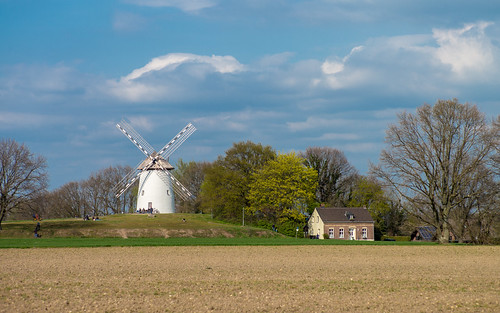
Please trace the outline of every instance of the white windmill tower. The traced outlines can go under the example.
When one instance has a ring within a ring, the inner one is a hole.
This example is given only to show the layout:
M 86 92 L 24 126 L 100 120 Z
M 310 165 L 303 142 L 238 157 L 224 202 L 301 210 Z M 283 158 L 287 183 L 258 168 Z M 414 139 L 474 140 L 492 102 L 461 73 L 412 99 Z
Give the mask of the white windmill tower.
M 124 120 L 115 126 L 137 147 L 146 155 L 146 159 L 141 162 L 115 186 L 117 199 L 140 177 L 137 199 L 137 209 L 154 209 L 161 213 L 175 213 L 175 204 L 174 193 L 184 200 L 194 197 L 170 172 L 174 167 L 168 162 L 170 155 L 197 129 L 190 123 L 185 127 L 169 142 L 157 153 L 148 142 L 141 136 Z

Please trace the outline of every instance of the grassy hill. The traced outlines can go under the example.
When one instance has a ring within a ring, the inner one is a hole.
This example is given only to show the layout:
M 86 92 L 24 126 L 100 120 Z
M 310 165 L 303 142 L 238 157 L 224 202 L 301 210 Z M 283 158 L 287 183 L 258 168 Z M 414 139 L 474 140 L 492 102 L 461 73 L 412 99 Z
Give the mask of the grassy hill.
M 39 233 L 44 238 L 67 237 L 102 238 L 137 238 L 142 237 L 155 238 L 176 238 L 180 237 L 205 238 L 223 237 L 228 238 L 235 237 L 239 238 L 252 237 L 261 237 L 266 238 L 282 236 L 272 231 L 258 228 L 225 223 L 211 219 L 210 215 L 194 214 L 178 214 L 158 214 L 153 217 L 146 214 L 126 214 L 105 216 L 96 221 L 72 218 L 68 219 L 49 219 L 41 221 L 41 229 Z M 2 223 L 3 230 L 0 231 L 0 238 L 32 238 L 37 221 L 8 221 Z

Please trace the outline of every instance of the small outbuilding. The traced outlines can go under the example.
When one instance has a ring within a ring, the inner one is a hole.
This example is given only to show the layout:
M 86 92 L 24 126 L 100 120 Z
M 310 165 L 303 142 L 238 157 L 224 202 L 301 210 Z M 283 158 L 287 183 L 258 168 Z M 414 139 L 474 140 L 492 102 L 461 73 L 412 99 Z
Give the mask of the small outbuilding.
M 309 238 L 327 239 L 359 240 L 374 241 L 374 222 L 368 210 L 362 207 L 350 208 L 319 207 L 315 209 L 308 221 Z
M 412 233 L 410 237 L 411 242 L 412 241 L 436 241 L 437 239 L 437 232 L 436 227 L 427 225 L 425 226 L 418 226 Z M 449 242 L 457 241 L 456 240 L 456 238 L 452 231 L 451 233 L 450 231 Z

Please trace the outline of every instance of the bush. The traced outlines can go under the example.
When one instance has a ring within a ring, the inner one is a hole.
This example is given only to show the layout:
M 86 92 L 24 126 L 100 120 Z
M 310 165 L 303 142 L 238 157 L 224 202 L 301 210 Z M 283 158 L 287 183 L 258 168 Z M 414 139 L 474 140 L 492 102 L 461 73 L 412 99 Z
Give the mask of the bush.
M 291 237 L 295 237 L 296 235 L 296 228 L 299 227 L 299 232 L 303 231 L 302 230 L 303 225 L 299 225 L 297 222 L 283 219 L 279 221 L 276 225 L 277 229 L 278 227 L 278 232 Z
M 410 241 L 410 236 L 382 236 L 381 239 L 382 241 L 386 239 L 392 239 L 396 241 Z

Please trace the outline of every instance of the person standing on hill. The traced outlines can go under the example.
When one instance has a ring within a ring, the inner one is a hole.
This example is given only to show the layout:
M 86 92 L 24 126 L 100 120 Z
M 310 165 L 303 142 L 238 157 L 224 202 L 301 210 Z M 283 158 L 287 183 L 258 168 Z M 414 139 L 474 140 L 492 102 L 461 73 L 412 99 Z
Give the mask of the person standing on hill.
M 34 236 L 35 238 L 39 238 L 42 236 L 38 234 L 38 231 L 40 231 L 40 223 L 38 222 L 35 228 L 34 232 Z

